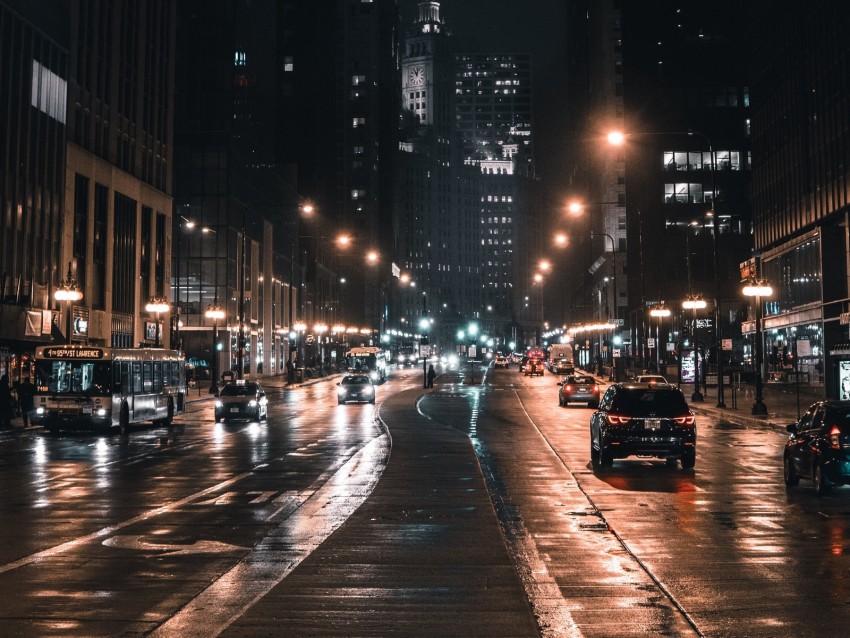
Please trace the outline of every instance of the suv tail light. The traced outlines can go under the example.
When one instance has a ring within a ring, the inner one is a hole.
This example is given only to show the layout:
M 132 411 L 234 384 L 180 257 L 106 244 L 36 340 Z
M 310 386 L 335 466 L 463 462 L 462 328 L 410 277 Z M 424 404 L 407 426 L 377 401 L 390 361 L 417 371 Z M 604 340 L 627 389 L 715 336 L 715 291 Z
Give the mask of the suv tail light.
M 686 416 L 676 417 L 673 419 L 676 424 L 681 425 L 685 425 L 690 426 L 694 425 L 695 421 L 695 415 L 684 415 Z
M 572 386 L 570 385 L 565 385 L 564 387 L 564 391 L 567 392 L 572 392 Z
M 594 385 L 592 389 L 592 393 L 594 394 L 598 394 L 599 392 L 599 387 L 598 385 Z
M 631 417 L 614 414 L 608 414 L 606 418 L 610 425 L 625 425 L 631 421 Z
M 830 431 L 830 444 L 833 449 L 840 449 L 840 439 L 841 431 L 838 426 L 833 425 Z

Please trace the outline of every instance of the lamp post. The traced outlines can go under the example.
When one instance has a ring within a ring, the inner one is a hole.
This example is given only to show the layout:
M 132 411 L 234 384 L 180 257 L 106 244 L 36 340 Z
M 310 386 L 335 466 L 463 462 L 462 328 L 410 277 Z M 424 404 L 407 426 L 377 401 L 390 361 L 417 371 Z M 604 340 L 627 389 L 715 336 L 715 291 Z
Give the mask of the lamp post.
M 756 329 L 755 360 L 756 368 L 755 391 L 756 395 L 752 410 L 752 415 L 767 416 L 767 408 L 762 395 L 762 344 L 763 340 L 762 329 L 762 318 L 761 297 L 771 297 L 773 293 L 772 287 L 762 278 L 751 278 L 746 281 L 742 291 L 745 296 L 755 297 Z
M 700 391 L 699 347 L 699 343 L 697 335 L 697 310 L 704 309 L 707 305 L 704 299 L 697 295 L 689 294 L 688 298 L 682 303 L 684 310 L 693 310 L 693 328 L 694 350 L 693 359 L 694 357 L 694 390 L 692 396 L 692 401 L 699 402 L 704 400 L 703 394 Z
M 304 363 L 303 335 L 306 330 L 307 326 L 305 322 L 299 320 L 294 323 L 292 327 L 297 336 L 297 353 L 296 358 L 298 367 L 303 367 Z
M 71 345 L 72 341 L 73 318 L 72 320 L 72 304 L 83 299 L 83 294 L 72 275 L 71 262 L 69 262 L 66 278 L 59 283 L 58 287 L 54 292 L 54 300 L 62 302 L 66 302 L 66 322 L 67 327 L 66 338 L 66 343 Z
M 473 323 L 468 324 L 466 333 L 468 336 L 472 345 L 476 344 L 476 338 L 478 334 L 478 324 L 473 322 Z M 470 385 L 474 384 L 474 356 L 470 356 Z
M 145 306 L 145 310 L 150 313 L 154 313 L 156 318 L 154 347 L 160 347 L 160 314 L 169 311 L 169 305 L 167 301 L 158 297 L 152 297 Z
M 217 383 L 218 375 L 218 321 L 225 318 L 225 311 L 219 306 L 215 304 L 209 306 L 205 313 L 205 318 L 213 320 L 213 332 L 211 380 L 210 393 L 216 393 L 218 389 Z
M 669 317 L 671 313 L 670 309 L 664 306 L 664 302 L 650 309 L 650 316 L 658 318 L 656 337 L 656 370 L 660 375 L 660 326 L 663 318 Z

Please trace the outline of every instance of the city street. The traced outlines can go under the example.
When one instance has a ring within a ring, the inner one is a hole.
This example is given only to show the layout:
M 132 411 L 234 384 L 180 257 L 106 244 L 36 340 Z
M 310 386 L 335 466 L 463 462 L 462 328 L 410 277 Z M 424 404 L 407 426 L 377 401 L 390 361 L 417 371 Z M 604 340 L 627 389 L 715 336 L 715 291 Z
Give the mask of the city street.
M 668 468 L 663 461 L 628 459 L 597 475 L 589 464 L 588 407 L 558 408 L 556 376 L 524 377 L 513 367 L 501 371 L 476 366 L 474 385 L 465 368 L 440 372 L 433 390 L 422 389 L 422 369 L 394 370 L 378 390 L 378 404 L 337 405 L 333 378 L 289 389 L 271 380 L 265 384 L 270 401 L 268 422 L 214 424 L 211 399 L 202 394 L 170 428 L 139 428 L 126 437 L 85 432 L 52 436 L 36 427 L 0 437 L 0 500 L 4 523 L 0 530 L 0 636 L 480 635 L 485 636 L 816 636 L 842 634 L 850 618 L 845 600 L 848 563 L 844 550 L 848 512 L 846 487 L 819 499 L 806 481 L 789 493 L 782 482 L 781 449 L 787 435 L 771 428 L 739 426 L 699 413 L 696 469 Z

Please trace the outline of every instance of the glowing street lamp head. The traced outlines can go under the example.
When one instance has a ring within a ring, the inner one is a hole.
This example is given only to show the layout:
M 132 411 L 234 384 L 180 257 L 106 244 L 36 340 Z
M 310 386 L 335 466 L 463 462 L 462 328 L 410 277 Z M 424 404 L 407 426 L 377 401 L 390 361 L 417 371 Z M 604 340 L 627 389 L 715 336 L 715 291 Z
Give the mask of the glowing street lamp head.
M 568 212 L 572 214 L 572 215 L 576 215 L 581 214 L 584 210 L 584 206 L 582 202 L 576 201 L 571 201 L 567 207 Z
M 376 264 L 379 260 L 379 256 L 378 252 L 374 250 L 367 251 L 366 259 L 368 263 L 372 264 Z
M 622 145 L 625 141 L 625 134 L 621 131 L 613 131 L 608 134 L 607 138 L 609 143 L 613 145 L 618 146 Z
M 558 232 L 554 237 L 554 242 L 556 246 L 561 247 L 565 247 L 568 242 L 568 236 L 564 233 Z
M 540 273 L 535 273 L 534 278 L 533 278 L 535 283 L 539 283 L 543 281 L 543 275 Z
M 743 289 L 743 293 L 745 296 L 768 297 L 772 296 L 773 292 L 772 288 L 764 279 L 756 279 L 748 282 Z
M 304 202 L 301 206 L 301 212 L 306 215 L 311 215 L 316 210 L 311 202 Z
M 551 270 L 552 266 L 550 261 L 544 259 L 539 262 L 538 267 L 542 272 L 547 272 Z
M 352 241 L 351 237 L 347 235 L 339 235 L 336 240 L 337 245 L 341 248 L 346 248 L 350 246 Z

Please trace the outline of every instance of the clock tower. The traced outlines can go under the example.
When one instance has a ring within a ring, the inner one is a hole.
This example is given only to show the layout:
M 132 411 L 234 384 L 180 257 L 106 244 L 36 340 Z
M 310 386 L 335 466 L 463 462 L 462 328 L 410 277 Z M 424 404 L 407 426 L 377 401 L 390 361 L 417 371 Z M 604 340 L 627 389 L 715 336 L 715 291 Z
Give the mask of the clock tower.
M 440 15 L 440 2 L 428 1 L 418 3 L 418 18 L 407 32 L 402 60 L 402 106 L 413 113 L 415 120 L 422 126 L 432 126 L 439 135 L 449 135 L 451 99 L 454 79 L 453 60 L 448 43 L 449 33 Z

